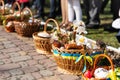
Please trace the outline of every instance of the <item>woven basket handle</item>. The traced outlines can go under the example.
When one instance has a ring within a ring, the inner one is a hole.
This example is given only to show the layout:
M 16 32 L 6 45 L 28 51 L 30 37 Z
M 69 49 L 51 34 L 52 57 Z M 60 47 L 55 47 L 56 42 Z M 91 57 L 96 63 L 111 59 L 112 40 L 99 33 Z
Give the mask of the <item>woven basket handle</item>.
M 47 32 L 47 26 L 48 22 L 52 21 L 56 24 L 58 32 L 59 30 L 60 32 L 60 28 L 57 21 L 54 19 L 51 18 L 47 20 L 44 26 L 44 32 Z
M 21 16 L 21 9 L 20 5 L 17 1 L 13 3 L 12 10 L 14 14 L 15 8 L 17 6 Z
M 2 0 L 0 0 L 1 5 L 2 3 L 3 9 L 3 13 L 1 14 L 5 14 L 5 8 L 4 1 Z
M 92 73 L 93 73 L 97 66 L 98 61 L 100 57 L 104 57 L 108 59 L 111 65 L 111 68 L 114 72 L 114 66 L 112 61 L 109 56 L 108 56 L 104 54 L 99 54 L 101 55 L 98 55 L 95 59 L 93 67 L 93 69 Z
M 27 7 L 23 9 L 22 12 L 27 11 L 25 10 L 29 11 L 32 18 L 32 22 L 34 22 L 34 18 L 31 10 Z M 24 16 L 25 15 L 21 14 L 21 20 L 23 20 Z

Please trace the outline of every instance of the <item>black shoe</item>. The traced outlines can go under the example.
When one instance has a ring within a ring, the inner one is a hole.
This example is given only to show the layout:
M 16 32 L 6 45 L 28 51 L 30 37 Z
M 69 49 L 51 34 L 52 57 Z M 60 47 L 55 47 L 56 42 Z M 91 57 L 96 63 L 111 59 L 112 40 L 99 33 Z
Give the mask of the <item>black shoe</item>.
M 113 32 L 118 32 L 119 30 L 120 29 L 116 29 L 112 27 L 108 28 L 104 28 L 104 31 Z
M 101 25 L 89 24 L 86 26 L 88 29 L 99 29 L 99 26 Z

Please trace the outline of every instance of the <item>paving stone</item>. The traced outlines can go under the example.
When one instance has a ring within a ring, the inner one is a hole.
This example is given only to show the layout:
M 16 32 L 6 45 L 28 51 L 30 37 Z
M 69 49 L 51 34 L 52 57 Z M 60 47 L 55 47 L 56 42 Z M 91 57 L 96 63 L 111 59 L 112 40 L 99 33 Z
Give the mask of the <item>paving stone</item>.
M 7 54 L 11 57 L 19 57 L 21 55 L 17 52 L 14 52 Z
M 22 56 L 28 55 L 27 54 L 27 52 L 23 51 L 19 51 L 18 53 Z
M 2 61 L 6 64 L 8 64 L 12 62 L 11 59 L 3 59 Z
M 46 66 L 48 68 L 56 66 L 57 64 L 52 61 L 53 60 L 47 59 L 43 59 L 45 60 L 41 60 L 41 63 L 45 65 L 43 66 Z M 40 62 L 40 61 L 39 60 L 39 62 Z
M 37 56 L 33 56 L 33 59 L 38 60 L 44 59 L 48 58 L 44 55 L 35 55 Z
M 0 71 L 0 80 L 4 78 L 7 78 L 11 76 L 9 72 L 5 71 Z
M 0 50 L 5 48 L 4 47 L 3 45 L 0 45 Z
M 17 48 L 11 48 L 3 49 L 2 52 L 5 53 L 9 53 L 13 52 L 20 51 L 20 48 L 16 47 Z
M 1 43 L 5 44 L 9 44 L 13 42 L 10 41 L 6 41 Z
M 19 40 L 11 40 L 14 44 L 19 46 L 20 45 L 24 45 L 25 43 L 23 41 Z
M 0 45 L 3 45 L 2 41 L 1 43 L 0 41 Z
M 5 48 L 15 48 L 16 46 L 17 45 L 10 43 L 12 44 L 4 44 Z
M 0 31 L 2 33 L 0 34 L 2 37 L 0 38 L 3 38 L 7 35 L 9 35 L 3 31 Z M 3 35 L 4 35 L 4 36 L 3 37 Z
M 35 72 L 40 70 L 38 68 L 34 66 L 29 66 L 31 67 L 27 67 L 20 69 L 23 71 L 25 72 L 23 73 L 30 73 Z
M 7 80 L 21 80 L 21 75 L 17 76 L 13 76 L 6 79 Z
M 50 77 L 45 77 L 45 80 L 63 80 L 61 79 L 57 76 L 48 76 Z M 66 80 L 67 80 L 67 79 L 66 78 Z
M 52 71 L 57 70 L 57 66 L 53 66 L 48 68 L 48 67 L 46 68 Z
M 28 63 L 26 62 L 19 62 L 18 64 L 23 68 L 28 67 Z
M 45 70 L 46 69 L 43 65 L 39 64 L 36 64 L 38 65 L 34 65 L 40 70 Z
M 58 76 L 63 80 L 75 80 L 79 79 L 79 77 L 74 75 L 71 75 L 66 74 Z
M 34 44 L 33 41 L 34 40 L 29 40 L 31 41 L 26 41 L 27 44 Z
M 36 79 L 38 79 L 42 77 L 40 73 L 38 72 L 34 72 L 33 74 L 32 72 L 32 76 Z
M 2 60 L 0 60 L 0 65 L 4 64 L 4 61 Z
M 0 59 L 5 59 L 11 57 L 9 55 L 5 54 L 0 54 Z
M 25 51 L 29 50 L 33 50 L 34 48 L 28 45 L 23 45 L 19 46 L 21 49 Z
M 41 70 L 40 73 L 42 76 L 47 77 L 54 75 L 53 74 L 53 72 L 49 70 Z
M 7 36 L 4 37 L 7 38 L 9 40 L 15 40 L 17 38 L 14 36 L 7 35 Z
M 36 56 L 39 55 L 37 52 L 32 50 L 33 51 L 29 50 L 31 51 L 28 51 L 28 55 L 32 56 Z
M 38 63 L 37 60 L 29 60 L 25 62 L 29 63 L 27 64 L 30 66 L 36 65 Z
M 7 39 L 5 38 L 0 38 L 0 41 L 7 41 Z
M 21 75 L 25 73 L 21 70 L 19 69 L 12 69 L 14 70 L 9 70 L 9 73 L 13 76 L 17 75 Z
M 30 74 L 26 74 L 24 75 L 19 79 L 22 80 L 37 80 Z
M 39 63 L 42 64 L 48 68 L 53 67 L 57 65 L 56 63 L 49 59 L 45 59 L 43 60 L 39 60 Z
M 59 69 L 57 69 L 53 71 L 55 75 L 62 75 L 63 73 L 59 71 L 57 70 Z
M 20 56 L 18 57 L 14 57 L 10 59 L 14 62 L 17 62 L 24 61 L 32 59 L 30 56 Z
M 46 80 L 42 78 L 39 78 L 41 79 L 37 79 L 40 80 Z
M 13 69 L 20 68 L 20 65 L 16 63 L 10 63 L 12 64 L 8 64 L 0 65 L 0 71 L 4 70 L 8 70 Z
M 20 78 L 14 77 L 9 77 L 11 78 L 7 78 L 7 80 L 20 80 Z
M 1 80 L 7 80 L 5 79 L 0 79 Z

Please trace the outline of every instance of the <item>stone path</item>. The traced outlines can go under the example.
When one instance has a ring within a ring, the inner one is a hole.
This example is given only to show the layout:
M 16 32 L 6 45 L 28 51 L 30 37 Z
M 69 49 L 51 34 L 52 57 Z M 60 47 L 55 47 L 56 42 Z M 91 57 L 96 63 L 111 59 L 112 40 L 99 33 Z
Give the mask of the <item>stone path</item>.
M 9 33 L 5 32 L 1 25 L 0 28 L 0 80 L 81 80 L 80 77 L 72 75 L 64 74 L 60 73 L 57 69 L 57 66 L 52 56 L 50 55 L 46 55 L 38 54 L 35 49 L 34 46 L 33 39 L 31 38 L 27 38 L 18 36 L 16 33 Z

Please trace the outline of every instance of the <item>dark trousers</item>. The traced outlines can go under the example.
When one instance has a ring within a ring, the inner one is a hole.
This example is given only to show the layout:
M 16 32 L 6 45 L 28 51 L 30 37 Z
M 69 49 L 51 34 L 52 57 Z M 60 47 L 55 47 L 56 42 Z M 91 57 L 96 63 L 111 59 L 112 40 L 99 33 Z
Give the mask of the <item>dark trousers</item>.
M 120 4 L 120 0 L 111 0 L 111 4 L 112 6 L 111 7 L 113 15 L 113 20 L 114 20 L 119 17 L 118 12 L 119 14 Z
M 14 0 L 4 0 L 6 5 L 6 3 L 12 4 L 16 1 Z
M 84 1 L 85 11 L 87 16 L 88 24 L 99 25 L 100 23 L 100 17 L 99 16 L 102 3 L 102 0 L 82 0 Z
M 21 7 L 22 9 L 26 7 L 30 7 L 30 3 L 28 2 L 24 3 L 21 3 Z
M 50 0 L 50 12 L 49 17 L 51 17 L 55 18 L 56 16 L 56 0 Z
M 45 0 L 36 0 L 36 3 L 39 11 L 38 14 L 39 16 L 44 17 L 45 16 L 44 9 L 45 4 Z
M 104 10 L 109 1 L 110 0 L 103 0 L 102 3 L 101 12 L 104 12 Z

